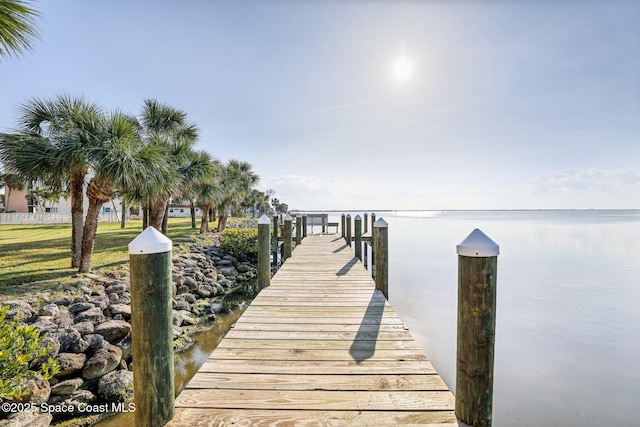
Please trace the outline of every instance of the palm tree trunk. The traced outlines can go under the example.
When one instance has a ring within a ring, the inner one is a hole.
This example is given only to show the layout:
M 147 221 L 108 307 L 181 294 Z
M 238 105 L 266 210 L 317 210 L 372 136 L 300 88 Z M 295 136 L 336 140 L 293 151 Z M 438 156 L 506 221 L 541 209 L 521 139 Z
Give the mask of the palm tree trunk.
M 71 246 L 72 258 L 72 268 L 79 268 L 81 263 L 83 231 L 83 188 L 85 172 L 84 171 L 80 171 L 73 174 L 70 179 L 71 206 L 72 228 L 72 242 Z
M 90 200 L 83 233 L 81 261 L 78 272 L 85 273 L 90 271 L 92 262 L 92 256 L 94 248 L 97 229 L 100 212 L 103 204 L 104 203 Z
M 195 208 L 195 204 L 193 200 L 191 200 L 190 205 L 191 223 L 193 229 L 197 228 L 196 227 L 196 221 Z
M 221 211 L 219 216 L 218 219 L 218 229 L 217 227 L 218 232 L 222 232 L 226 227 L 227 220 L 228 216 L 225 211 Z
M 162 221 L 162 233 L 167 236 L 168 221 L 169 203 L 166 203 L 165 208 L 165 209 Z
M 12 190 L 13 189 L 9 186 L 5 186 L 5 192 L 6 190 L 5 199 L 5 211 L 8 212 L 9 212 L 9 205 L 10 197 Z
M 82 242 L 81 246 L 82 250 L 79 272 L 84 273 L 89 272 L 91 268 L 92 258 L 95 242 L 97 228 L 102 205 L 112 199 L 113 195 L 113 186 L 110 181 L 98 178 L 94 178 L 89 182 L 86 193 L 89 200 L 89 205 L 84 226 Z
M 162 231 L 162 224 L 166 207 L 168 200 L 157 199 L 150 202 L 149 222 L 149 226 L 153 226 L 155 228 L 159 231 Z
M 127 209 L 125 200 L 122 200 L 121 204 L 122 208 L 121 217 L 121 229 L 124 229 L 126 225 L 126 209 Z
M 209 222 L 209 212 L 210 204 L 208 203 L 203 203 L 202 206 L 202 213 L 200 230 L 200 234 L 205 234 L 208 228 Z
M 142 228 L 143 230 L 147 228 L 149 223 L 149 221 L 148 217 L 149 211 L 148 204 L 146 204 L 142 207 L 143 215 Z

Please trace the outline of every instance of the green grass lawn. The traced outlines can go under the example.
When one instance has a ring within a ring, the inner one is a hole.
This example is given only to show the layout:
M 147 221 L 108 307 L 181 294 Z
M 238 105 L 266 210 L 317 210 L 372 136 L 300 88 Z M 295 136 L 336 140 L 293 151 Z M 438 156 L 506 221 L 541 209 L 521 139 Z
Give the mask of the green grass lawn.
M 60 284 L 68 285 L 76 282 L 72 277 L 78 270 L 70 268 L 71 260 L 71 224 L 48 224 L 46 225 L 0 225 L 0 301 L 53 290 Z M 141 221 L 128 221 L 126 229 L 121 229 L 119 223 L 99 223 L 91 271 L 103 271 L 114 270 L 121 264 L 128 262 L 128 245 L 141 231 Z M 198 229 L 191 229 L 191 218 L 169 218 L 168 237 L 174 241 L 174 251 L 181 251 L 180 242 L 188 242 L 190 238 L 203 239 L 197 233 Z

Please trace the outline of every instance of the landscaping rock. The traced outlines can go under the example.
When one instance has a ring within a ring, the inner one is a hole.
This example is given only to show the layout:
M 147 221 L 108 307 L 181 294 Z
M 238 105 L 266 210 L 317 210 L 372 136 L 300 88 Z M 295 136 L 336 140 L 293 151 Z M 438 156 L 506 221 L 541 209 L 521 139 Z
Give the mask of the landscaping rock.
M 90 297 L 88 301 L 98 307 L 102 310 L 106 309 L 110 304 L 108 297 L 101 295 L 97 295 L 99 296 L 94 296 Z
M 29 402 L 34 404 L 39 405 L 48 401 L 51 392 L 51 388 L 49 382 L 45 380 L 41 375 L 37 375 L 36 377 L 27 381 L 25 385 L 28 395 L 21 399 L 22 402 Z
M 69 307 L 69 312 L 76 315 L 81 312 L 85 311 L 96 307 L 92 304 L 87 302 L 77 302 L 75 303 Z
M 62 381 L 56 384 L 51 387 L 51 396 L 58 396 L 67 397 L 72 395 L 84 382 L 82 378 L 73 378 L 68 380 Z
M 71 305 L 72 301 L 73 300 L 69 297 L 67 296 L 64 296 L 60 297 L 54 301 L 58 306 L 67 306 Z
M 190 293 L 186 293 L 182 295 L 181 294 L 181 298 L 191 304 L 195 303 L 196 299 L 197 299 L 195 295 Z
M 130 305 L 120 304 L 112 304 L 108 309 L 108 310 L 111 314 L 113 316 L 120 314 L 125 318 L 130 318 L 131 316 L 131 309 Z
M 186 334 L 182 334 L 175 340 L 174 341 L 174 351 L 177 352 L 183 351 L 189 347 L 193 344 L 193 340 L 190 336 Z
M 47 333 L 58 330 L 58 325 L 52 321 L 48 319 L 51 319 L 49 318 L 40 316 L 35 322 L 33 325 L 40 333 Z
M 93 322 L 89 321 L 85 321 L 83 322 L 77 323 L 71 326 L 74 329 L 79 332 L 81 336 L 87 335 L 88 334 L 92 334 L 94 331 L 94 326 Z
M 240 273 L 246 273 L 252 270 L 252 268 L 250 264 L 248 263 L 242 263 L 237 266 L 237 271 Z
M 98 334 L 89 334 L 85 336 L 84 335 L 84 340 L 88 342 L 89 346 L 90 347 L 86 350 L 93 353 L 94 353 L 104 346 L 105 340 L 103 336 Z
M 12 413 L 6 420 L 0 420 L 0 427 L 47 427 L 51 424 L 53 417 L 51 413 L 42 413 L 38 411 L 25 411 L 21 412 Z
M 32 323 L 37 319 L 37 316 L 31 305 L 25 302 L 21 301 L 13 300 L 3 302 L 2 305 L 5 306 L 9 306 L 9 309 L 6 314 L 6 320 L 12 320 L 17 322 Z
M 191 310 L 191 306 L 188 302 L 183 299 L 176 299 L 173 304 L 173 308 L 176 310 L 184 310 L 189 311 Z
M 101 308 L 99 307 L 95 307 L 82 312 L 76 316 L 75 322 L 78 323 L 86 321 L 90 321 L 97 325 L 104 322 L 106 319 Z
M 95 353 L 91 358 L 86 361 L 83 371 L 82 376 L 85 380 L 89 380 L 98 378 L 115 369 L 119 364 L 122 357 L 122 350 L 118 347 L 105 342 L 103 346 L 98 350 Z
M 107 374 L 101 378 L 98 384 L 98 394 L 104 399 L 109 401 L 122 402 L 133 396 L 133 372 L 125 370 L 119 370 Z
M 73 314 L 68 311 L 64 310 L 62 310 L 57 317 L 53 319 L 53 321 L 60 329 L 68 328 L 72 325 L 74 321 L 74 317 Z
M 70 328 L 65 328 L 50 333 L 49 336 L 56 338 L 60 343 L 60 351 L 62 352 L 83 353 L 88 347 L 88 343 L 82 339 L 81 334 L 76 329 Z
M 95 333 L 101 335 L 108 341 L 113 343 L 121 340 L 127 336 L 131 331 L 131 326 L 128 322 L 121 320 L 112 320 L 101 324 L 95 327 Z
M 126 291 L 128 290 L 128 286 L 126 284 L 122 283 L 118 283 L 111 285 L 104 290 L 108 294 L 112 293 L 121 294 Z
M 40 316 L 49 316 L 54 317 L 56 316 L 61 312 L 56 304 L 46 304 L 39 309 L 38 314 Z
M 173 337 L 171 338 L 174 340 L 178 338 L 179 336 L 183 334 L 183 331 L 181 327 L 174 324 L 172 327 L 173 328 L 172 333 Z
M 198 317 L 210 313 L 211 309 L 211 304 L 208 300 L 204 299 L 205 300 L 199 300 L 194 303 L 192 308 L 192 312 Z
M 59 353 L 56 358 L 56 360 L 60 368 L 60 372 L 55 375 L 56 378 L 61 378 L 72 374 L 78 372 L 82 370 L 86 360 L 87 356 L 82 353 L 78 354 L 74 353 Z
M 194 293 L 198 295 L 199 297 L 203 298 L 207 298 L 211 296 L 211 291 L 203 288 L 202 287 L 200 288 L 195 290 Z

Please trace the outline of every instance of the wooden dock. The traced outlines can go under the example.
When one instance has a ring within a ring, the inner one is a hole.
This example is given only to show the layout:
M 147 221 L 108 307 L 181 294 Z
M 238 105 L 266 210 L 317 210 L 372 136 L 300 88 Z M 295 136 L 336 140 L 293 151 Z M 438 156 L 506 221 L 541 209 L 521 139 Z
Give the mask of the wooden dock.
M 176 413 L 169 426 L 207 426 L 266 425 L 369 426 L 418 425 L 458 426 L 454 410 L 454 397 L 380 291 L 376 291 L 373 280 L 342 237 L 335 235 L 314 235 L 306 237 L 271 280 L 271 286 L 263 289 L 176 400 Z

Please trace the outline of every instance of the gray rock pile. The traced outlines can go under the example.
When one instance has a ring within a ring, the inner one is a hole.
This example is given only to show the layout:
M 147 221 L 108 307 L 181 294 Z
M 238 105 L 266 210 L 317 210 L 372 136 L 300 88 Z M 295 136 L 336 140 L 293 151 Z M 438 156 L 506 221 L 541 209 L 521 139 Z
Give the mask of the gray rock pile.
M 132 397 L 133 385 L 131 350 L 131 299 L 128 266 L 123 265 L 120 269 L 101 276 L 89 274 L 78 277 L 78 289 L 43 304 L 36 309 L 24 301 L 8 301 L 1 304 L 10 306 L 6 318 L 34 325 L 45 337 L 42 345 L 50 345 L 54 350 L 52 357 L 56 359 L 61 371 L 48 381 L 38 378 L 30 381 L 28 402 L 77 406 L 81 402 L 122 402 Z M 215 308 L 223 296 L 245 281 L 255 277 L 255 267 L 247 263 L 238 263 L 234 257 L 225 254 L 217 247 L 191 245 L 191 253 L 174 255 L 172 275 L 173 299 L 173 334 L 175 351 L 182 351 L 193 342 L 189 336 L 200 326 L 210 325 L 216 318 Z M 50 414 L 42 414 L 39 420 L 31 414 L 24 420 L 32 425 L 48 425 L 52 418 Z M 0 422 L 0 427 L 18 425 L 18 414 Z M 60 419 L 60 414 L 53 414 L 53 420 Z M 79 415 L 66 413 L 63 418 Z

